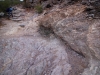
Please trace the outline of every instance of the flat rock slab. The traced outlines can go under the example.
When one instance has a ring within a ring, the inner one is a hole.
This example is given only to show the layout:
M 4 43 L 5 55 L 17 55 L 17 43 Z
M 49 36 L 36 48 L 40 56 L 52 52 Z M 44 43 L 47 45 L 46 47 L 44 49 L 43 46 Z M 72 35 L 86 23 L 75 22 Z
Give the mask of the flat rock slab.
M 71 68 L 70 64 L 68 63 L 68 59 L 67 54 L 65 50 L 65 49 L 66 48 L 59 43 L 61 42 L 56 39 L 50 40 L 46 40 L 41 38 L 25 36 L 26 37 L 13 38 L 1 39 L 0 42 L 0 75 L 42 75 L 40 74 L 47 75 L 68 75 L 69 71 Z

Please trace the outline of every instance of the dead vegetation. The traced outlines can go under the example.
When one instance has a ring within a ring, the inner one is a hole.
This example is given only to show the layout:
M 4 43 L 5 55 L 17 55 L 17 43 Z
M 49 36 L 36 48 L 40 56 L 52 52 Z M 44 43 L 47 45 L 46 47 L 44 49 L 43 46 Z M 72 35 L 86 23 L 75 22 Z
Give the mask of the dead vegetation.
M 54 34 L 53 28 L 51 26 L 45 27 L 45 26 L 41 24 L 40 23 L 39 28 L 38 30 L 41 35 L 46 37 L 50 37 L 51 34 Z
M 0 27 L 4 26 L 1 20 L 0 23 Z

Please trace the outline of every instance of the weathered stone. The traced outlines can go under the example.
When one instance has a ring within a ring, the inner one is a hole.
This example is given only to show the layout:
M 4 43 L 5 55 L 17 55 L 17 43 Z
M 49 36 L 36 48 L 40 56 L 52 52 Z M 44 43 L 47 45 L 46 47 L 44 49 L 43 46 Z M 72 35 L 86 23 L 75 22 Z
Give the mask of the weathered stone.
M 0 75 L 100 75 L 100 42 L 99 44 L 100 38 L 100 23 L 99 25 L 100 20 L 91 20 L 91 21 L 86 18 L 86 14 L 83 11 L 85 10 L 85 6 L 80 4 L 75 4 L 73 5 L 67 6 L 64 8 L 60 9 L 59 7 L 55 7 L 48 12 L 47 14 L 37 15 L 31 17 L 32 20 L 28 19 L 24 20 L 29 22 L 25 23 L 26 27 L 24 28 L 17 28 L 18 29 L 14 32 L 11 32 L 13 28 L 14 31 L 16 28 L 16 27 L 8 28 L 7 27 L 8 31 L 4 32 L 1 31 L 5 28 L 1 29 L 0 28 L 0 33 L 2 32 L 3 34 L 6 33 L 11 33 L 7 35 L 3 35 L 0 38 Z M 54 32 L 53 33 L 52 37 L 45 38 L 40 35 L 41 32 L 45 32 L 45 30 L 47 31 L 50 29 L 47 27 L 51 27 L 52 29 L 52 31 L 50 33 Z M 50 0 L 50 4 L 49 1 L 47 4 L 43 2 L 47 2 L 42 0 L 39 2 L 43 3 L 44 9 L 48 4 L 53 5 L 57 3 L 62 2 L 62 4 L 65 0 L 64 1 Z M 38 30 L 39 26 L 43 26 L 46 27 L 42 29 L 40 33 Z M 15 21 L 14 23 L 11 23 L 9 22 L 8 27 L 9 27 L 9 25 L 15 25 Z M 74 0 L 66 0 L 65 5 L 67 2 L 74 1 Z M 20 34 L 15 34 L 19 37 L 14 36 L 15 33 L 22 33 Z M 38 3 L 39 3 L 38 0 L 33 0 L 37 2 Z M 39 25 L 38 23 L 37 21 L 39 21 Z
M 73 17 L 71 18 L 65 19 L 61 21 L 58 22 L 56 26 L 55 24 L 54 31 L 57 35 L 63 39 L 70 45 L 73 50 L 75 50 L 80 53 L 85 54 L 88 56 L 89 54 L 90 56 L 89 52 L 90 54 L 89 49 L 87 43 L 87 36 L 89 24 L 88 22 L 85 22 L 85 20 L 81 21 L 81 19 L 76 17 L 77 18 Z
M 68 64 L 67 52 L 66 54 L 65 49 L 62 45 L 62 47 L 61 49 L 60 40 L 58 43 L 57 39 L 52 40 L 48 41 L 44 40 L 40 38 L 30 37 L 31 38 L 25 37 L 21 37 L 19 38 L 11 38 L 7 40 L 5 38 L 4 41 L 2 41 L 3 44 L 7 43 L 7 44 L 3 49 L 3 53 L 0 54 L 0 58 L 2 58 L 0 62 L 0 75 L 10 75 L 8 74 L 12 75 L 16 74 L 21 75 L 42 75 L 40 74 L 47 75 L 55 75 L 55 72 L 57 75 L 61 75 L 64 71 L 64 75 L 68 75 L 69 71 L 71 68 L 70 64 Z M 0 41 L 1 46 L 2 45 L 3 46 L 1 43 Z M 20 40 L 20 44 L 19 42 Z
M 18 25 L 21 27 L 25 27 L 25 25 Z

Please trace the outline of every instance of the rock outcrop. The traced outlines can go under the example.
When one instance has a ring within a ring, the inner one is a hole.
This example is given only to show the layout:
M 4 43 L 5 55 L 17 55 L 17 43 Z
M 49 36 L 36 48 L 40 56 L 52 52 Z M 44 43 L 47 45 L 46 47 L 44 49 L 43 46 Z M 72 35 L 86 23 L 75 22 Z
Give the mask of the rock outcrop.
M 99 22 L 100 20 L 88 20 L 90 19 L 86 18 L 86 14 L 83 12 L 85 9 L 85 7 L 84 6 L 80 8 L 79 9 L 79 5 L 77 6 L 76 4 L 76 7 L 72 5 L 72 7 L 71 6 L 67 7 L 67 8 L 71 7 L 69 10 L 62 10 L 59 9 L 58 11 L 54 12 L 51 14 L 51 13 L 47 15 L 43 18 L 42 19 L 40 23 L 40 24 L 45 26 L 46 27 L 51 26 L 53 29 L 55 35 L 63 40 L 68 44 L 66 45 L 69 45 L 71 49 L 87 59 L 88 59 L 89 63 L 89 68 L 85 69 L 82 75 L 99 75 L 100 73 L 99 74 L 100 53 L 100 47 L 99 49 L 100 43 L 99 44 L 100 38 L 99 40 L 100 32 L 100 26 Z M 61 13 L 63 13 L 64 17 L 62 17 Z M 57 12 L 58 12 L 60 13 L 56 13 Z M 74 12 L 73 14 L 71 13 Z M 56 14 L 54 15 L 55 12 Z M 78 12 L 77 10 L 78 8 Z M 72 9 L 73 8 L 75 9 Z M 71 12 L 70 10 L 71 9 Z M 53 15 L 55 16 L 52 16 Z
M 48 7 L 55 5 L 53 8 L 49 10 L 44 10 L 44 12 L 40 15 L 39 15 L 35 13 L 33 17 L 33 11 L 30 15 L 28 11 L 28 13 L 24 13 L 28 15 L 26 17 L 24 14 L 24 18 L 18 23 L 10 21 L 3 21 L 7 24 L 4 28 L 0 28 L 0 33 L 2 33 L 2 37 L 0 37 L 0 75 L 100 75 L 100 20 L 98 19 L 91 19 L 87 18 L 87 15 L 85 11 L 87 6 L 80 3 L 76 3 L 72 5 L 68 6 L 65 6 L 66 4 L 74 1 L 75 2 L 79 0 L 34 0 L 34 5 L 40 3 L 44 7 L 42 8 Z M 93 6 L 93 10 L 97 10 L 100 8 L 96 8 L 94 7 L 96 6 L 92 5 L 94 3 L 95 5 L 96 0 L 95 0 L 91 3 L 90 1 L 86 2 Z M 59 4 L 62 3 L 61 6 L 63 6 L 63 8 L 58 5 L 54 4 Z M 2 30 L 6 30 L 5 32 Z M 13 26 L 16 25 L 15 27 Z M 25 25 L 24 27 L 22 26 Z

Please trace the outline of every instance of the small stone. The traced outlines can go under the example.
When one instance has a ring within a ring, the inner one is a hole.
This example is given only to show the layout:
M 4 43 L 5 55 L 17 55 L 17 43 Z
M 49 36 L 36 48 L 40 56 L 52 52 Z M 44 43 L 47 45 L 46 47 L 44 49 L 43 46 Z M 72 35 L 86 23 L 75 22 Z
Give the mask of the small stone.
M 25 25 L 18 25 L 21 27 L 25 27 Z

